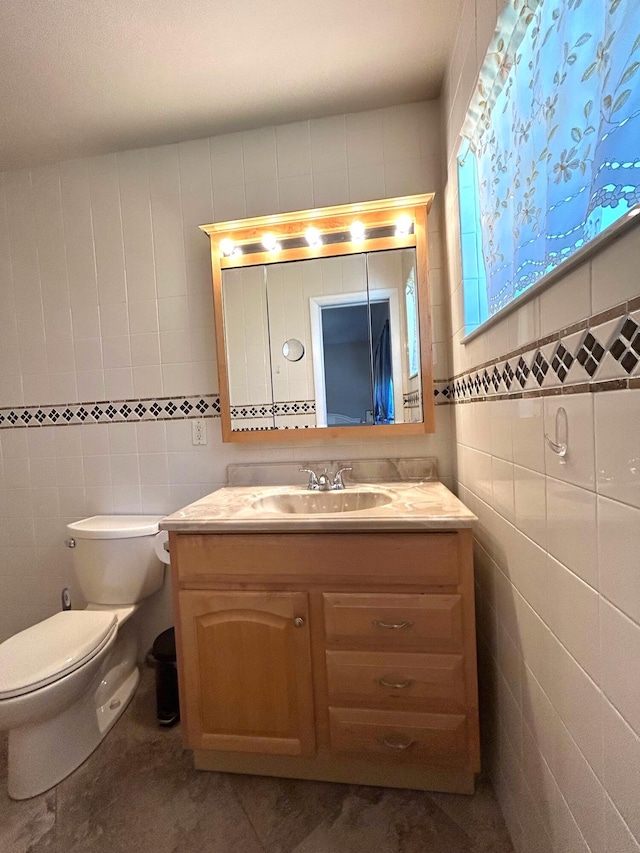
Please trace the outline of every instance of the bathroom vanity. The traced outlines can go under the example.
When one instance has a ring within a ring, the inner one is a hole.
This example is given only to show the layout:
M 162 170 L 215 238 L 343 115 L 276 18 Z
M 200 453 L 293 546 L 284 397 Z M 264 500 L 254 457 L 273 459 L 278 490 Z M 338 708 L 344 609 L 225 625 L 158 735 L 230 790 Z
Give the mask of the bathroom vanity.
M 476 518 L 439 482 L 357 486 L 340 493 L 310 493 L 300 488 L 228 488 L 217 491 L 164 520 L 160 526 L 169 531 L 184 744 L 194 751 L 195 765 L 201 769 L 468 793 L 473 792 L 474 775 L 479 769 L 479 749 L 471 524 Z M 359 500 L 368 506 L 363 510 L 350 508 Z

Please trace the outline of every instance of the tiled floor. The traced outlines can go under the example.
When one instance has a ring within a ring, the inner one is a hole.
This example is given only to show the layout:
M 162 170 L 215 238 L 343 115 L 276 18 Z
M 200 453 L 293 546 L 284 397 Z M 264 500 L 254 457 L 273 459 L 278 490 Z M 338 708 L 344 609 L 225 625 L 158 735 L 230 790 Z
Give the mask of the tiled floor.
M 30 801 L 12 802 L 6 795 L 6 737 L 0 739 L 0 853 L 186 853 L 191 850 L 200 853 L 442 853 L 513 853 L 492 789 L 481 783 L 474 797 L 200 772 L 192 769 L 191 754 L 182 750 L 179 729 L 163 730 L 156 725 L 152 673 L 147 670 L 132 704 L 99 748 L 77 771 L 51 791 Z

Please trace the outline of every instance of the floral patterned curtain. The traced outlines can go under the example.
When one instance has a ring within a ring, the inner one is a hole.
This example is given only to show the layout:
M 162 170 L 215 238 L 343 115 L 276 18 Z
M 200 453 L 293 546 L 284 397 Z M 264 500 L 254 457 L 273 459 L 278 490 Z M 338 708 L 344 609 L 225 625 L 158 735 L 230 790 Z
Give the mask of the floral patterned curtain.
M 490 316 L 640 202 L 640 2 L 632 0 L 509 0 L 494 36 L 463 131 L 477 160 L 482 240 Z

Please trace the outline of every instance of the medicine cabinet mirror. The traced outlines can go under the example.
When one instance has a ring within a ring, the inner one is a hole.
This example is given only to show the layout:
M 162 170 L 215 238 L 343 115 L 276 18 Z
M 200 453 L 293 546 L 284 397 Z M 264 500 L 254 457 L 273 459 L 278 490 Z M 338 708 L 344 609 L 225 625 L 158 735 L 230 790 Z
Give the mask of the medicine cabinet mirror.
M 431 323 L 429 305 L 427 244 L 427 215 L 434 196 L 427 194 L 200 226 L 211 239 L 215 321 L 223 441 L 271 441 L 296 439 L 414 434 L 434 431 Z

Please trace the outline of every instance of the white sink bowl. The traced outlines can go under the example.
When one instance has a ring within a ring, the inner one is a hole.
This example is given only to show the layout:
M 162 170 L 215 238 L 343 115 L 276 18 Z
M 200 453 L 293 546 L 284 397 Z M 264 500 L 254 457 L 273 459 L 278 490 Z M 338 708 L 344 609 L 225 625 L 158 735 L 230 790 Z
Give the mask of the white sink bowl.
M 389 504 L 393 499 L 392 495 L 385 492 L 371 491 L 360 491 L 352 489 L 342 491 L 282 493 L 259 498 L 252 502 L 251 506 L 253 510 L 260 512 L 274 512 L 282 514 L 315 514 L 348 513 L 371 509 Z

